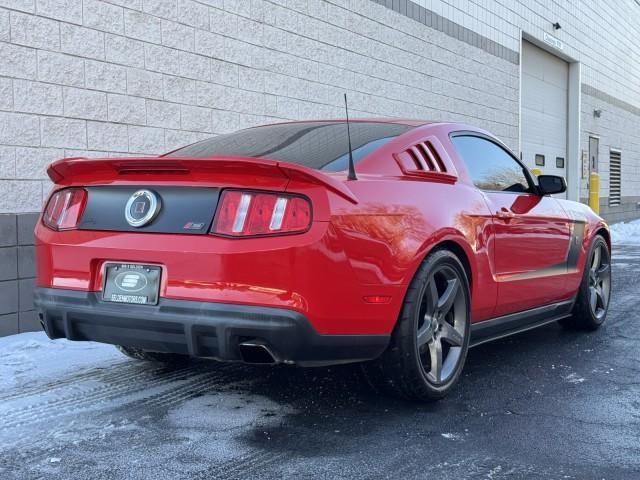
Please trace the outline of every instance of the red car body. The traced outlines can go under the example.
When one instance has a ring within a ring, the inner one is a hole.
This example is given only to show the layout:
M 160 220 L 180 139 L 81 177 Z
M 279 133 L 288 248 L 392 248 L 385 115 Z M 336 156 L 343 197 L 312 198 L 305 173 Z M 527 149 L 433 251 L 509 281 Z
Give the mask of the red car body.
M 57 189 L 114 186 L 139 188 L 184 187 L 210 187 L 296 194 L 310 201 L 313 216 L 309 228 L 303 233 L 242 238 L 220 236 L 71 229 L 54 231 L 40 221 L 36 227 L 37 279 L 36 304 L 48 336 L 121 343 L 226 360 L 238 360 L 237 342 L 254 336 L 254 327 L 275 322 L 269 312 L 294 315 L 315 340 L 303 341 L 285 325 L 278 340 L 266 339 L 277 360 L 305 365 L 327 364 L 372 359 L 384 350 L 398 318 L 408 286 L 425 257 L 436 247 L 447 246 L 464 263 L 471 289 L 472 344 L 502 335 L 500 329 L 483 332 L 478 326 L 519 312 L 540 310 L 535 325 L 563 316 L 579 288 L 589 246 L 597 232 L 609 239 L 606 224 L 585 205 L 552 197 L 524 193 L 480 191 L 474 184 L 450 137 L 455 132 L 470 132 L 494 139 L 486 132 L 464 124 L 376 120 L 411 126 L 357 163 L 357 180 L 348 180 L 346 172 L 324 172 L 284 162 L 257 158 L 219 157 L 206 159 L 169 156 L 134 159 L 63 159 L 52 164 L 48 171 Z M 159 306 L 102 304 L 98 298 L 104 284 L 105 264 L 111 262 L 160 266 Z M 196 313 L 174 326 L 152 339 L 162 328 L 153 321 L 168 313 L 161 302 L 188 301 L 190 305 L 237 306 L 218 316 L 225 319 L 209 325 Z M 125 322 L 113 323 L 108 313 L 118 309 Z M 234 322 L 250 321 L 246 329 L 234 330 Z M 519 325 L 520 330 L 535 324 L 531 322 Z

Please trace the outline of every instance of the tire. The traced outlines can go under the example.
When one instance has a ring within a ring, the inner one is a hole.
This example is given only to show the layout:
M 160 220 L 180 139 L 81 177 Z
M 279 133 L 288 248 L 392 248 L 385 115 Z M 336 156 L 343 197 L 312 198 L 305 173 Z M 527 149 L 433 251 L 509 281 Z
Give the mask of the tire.
M 120 352 L 129 357 L 136 360 L 157 362 L 174 365 L 184 364 L 189 362 L 190 358 L 189 356 L 185 355 L 169 353 L 153 352 L 131 347 L 116 345 L 116 347 Z
M 582 281 L 577 294 L 575 303 L 570 317 L 559 321 L 565 328 L 592 331 L 598 329 L 606 319 L 610 300 L 611 288 L 611 259 L 608 244 L 601 235 L 596 235 L 589 250 L 585 264 Z
M 379 358 L 364 365 L 365 373 L 373 385 L 389 393 L 409 400 L 428 401 L 440 399 L 449 393 L 459 378 L 467 355 L 470 335 L 470 295 L 468 279 L 460 260 L 449 250 L 438 250 L 431 253 L 423 262 L 408 289 L 398 321 L 392 333 L 388 348 Z M 440 345 L 440 366 L 438 370 L 438 345 Z

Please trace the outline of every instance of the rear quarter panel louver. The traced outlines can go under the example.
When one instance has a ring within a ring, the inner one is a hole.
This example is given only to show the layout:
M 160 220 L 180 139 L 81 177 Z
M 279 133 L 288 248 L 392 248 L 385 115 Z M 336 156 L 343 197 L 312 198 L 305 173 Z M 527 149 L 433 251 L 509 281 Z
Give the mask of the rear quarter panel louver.
M 395 159 L 404 174 L 412 177 L 423 178 L 427 180 L 449 183 L 455 183 L 458 177 L 458 175 L 454 165 L 444 148 L 436 137 L 430 137 L 422 141 L 414 143 L 408 146 L 401 151 L 394 154 Z

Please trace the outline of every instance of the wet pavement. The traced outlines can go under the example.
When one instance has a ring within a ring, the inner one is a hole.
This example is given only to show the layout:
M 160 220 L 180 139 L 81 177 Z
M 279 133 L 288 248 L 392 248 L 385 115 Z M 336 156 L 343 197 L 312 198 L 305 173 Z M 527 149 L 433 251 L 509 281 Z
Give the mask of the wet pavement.
M 200 362 L 179 369 L 129 360 L 108 346 L 97 346 L 98 357 L 88 352 L 86 364 L 61 370 L 48 378 L 26 381 L 0 391 L 0 479 L 63 478 L 165 478 L 169 479 L 250 478 L 453 478 L 640 479 L 640 247 L 617 246 L 614 256 L 613 294 L 608 321 L 597 333 L 566 332 L 556 324 L 471 349 L 461 382 L 447 399 L 433 404 L 417 404 L 386 397 L 371 389 L 356 367 L 305 370 L 289 367 L 258 367 Z M 55 363 L 66 350 L 52 353 L 47 361 Z

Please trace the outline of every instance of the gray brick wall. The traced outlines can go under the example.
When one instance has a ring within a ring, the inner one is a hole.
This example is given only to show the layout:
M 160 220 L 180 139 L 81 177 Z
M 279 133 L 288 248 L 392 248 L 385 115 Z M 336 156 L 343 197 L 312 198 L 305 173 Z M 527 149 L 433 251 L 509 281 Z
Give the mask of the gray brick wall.
M 35 330 L 39 330 L 40 326 L 34 309 L 32 297 L 33 293 L 35 272 L 33 231 L 37 218 L 37 214 L 0 214 L 0 336 Z
M 581 144 L 584 151 L 588 152 L 590 135 L 595 135 L 599 137 L 599 165 L 598 172 L 601 178 L 601 214 L 608 222 L 624 221 L 640 217 L 640 128 L 640 114 L 630 105 L 621 104 L 596 90 L 583 86 L 582 105 L 582 133 Z M 620 206 L 610 207 L 608 203 L 609 189 L 609 156 L 612 148 L 621 150 L 621 186 L 622 202 Z M 581 186 L 581 197 L 588 198 L 588 187 L 587 180 L 583 178 Z M 594 110 L 601 110 L 600 118 L 593 115 Z
M 51 187 L 44 170 L 48 162 L 64 156 L 112 156 L 157 154 L 208 136 L 266 122 L 342 115 L 341 93 L 346 90 L 355 116 L 392 116 L 469 121 L 492 131 L 517 150 L 519 130 L 519 55 L 521 30 L 540 39 L 544 33 L 552 33 L 565 43 L 565 53 L 583 64 L 583 82 L 620 101 L 640 109 L 640 65 L 627 59 L 640 33 L 640 8 L 631 0 L 623 0 L 613 8 L 608 4 L 552 0 L 545 2 L 481 2 L 474 0 L 214 0 L 0 0 L 0 193 L 0 213 L 37 212 Z M 640 159 L 632 152 L 624 156 L 634 165 L 625 181 L 624 195 L 636 195 L 640 174 L 633 173 Z M 626 134 L 639 119 L 637 113 L 624 123 Z M 562 30 L 552 31 L 550 19 L 561 21 Z M 611 74 L 624 63 L 624 75 Z M 618 32 L 604 37 L 599 31 Z
M 164 0 L 115 1 L 89 0 L 0 0 L 0 192 L 0 214 L 38 211 L 51 186 L 44 171 L 48 162 L 64 156 L 112 156 L 157 154 L 212 135 L 262 123 L 293 119 L 342 116 L 342 92 L 347 91 L 354 116 L 387 116 L 470 121 L 495 132 L 515 149 L 518 135 L 518 65 L 513 58 L 503 58 L 480 47 L 459 40 L 436 28 L 430 28 L 369 0 L 356 2 L 309 0 L 296 1 Z

